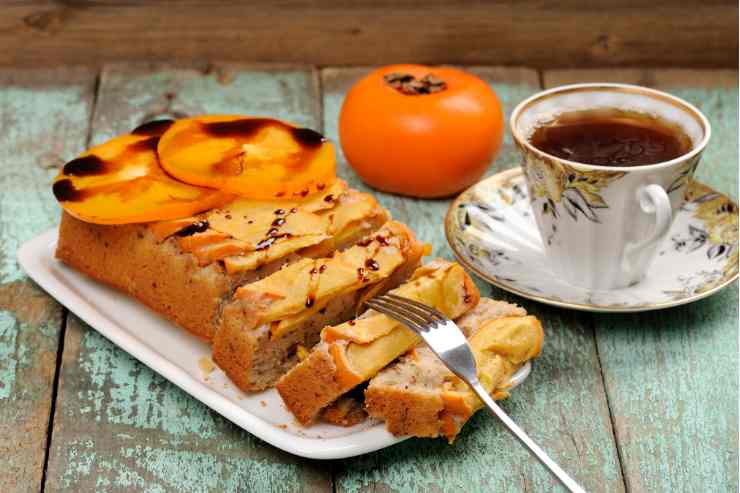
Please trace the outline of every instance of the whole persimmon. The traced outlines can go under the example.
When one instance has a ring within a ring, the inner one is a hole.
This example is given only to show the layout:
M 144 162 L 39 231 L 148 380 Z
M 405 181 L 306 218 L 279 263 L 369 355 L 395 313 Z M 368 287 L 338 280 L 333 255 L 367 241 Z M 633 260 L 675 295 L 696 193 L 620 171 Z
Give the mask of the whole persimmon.
M 339 119 L 340 144 L 347 161 L 367 184 L 380 190 L 416 197 L 433 198 L 450 196 L 473 184 L 481 177 L 496 155 L 502 143 L 504 130 L 503 112 L 496 94 L 484 81 L 472 74 L 451 67 L 431 67 L 419 65 L 391 65 L 374 70 L 351 88 L 342 106 Z

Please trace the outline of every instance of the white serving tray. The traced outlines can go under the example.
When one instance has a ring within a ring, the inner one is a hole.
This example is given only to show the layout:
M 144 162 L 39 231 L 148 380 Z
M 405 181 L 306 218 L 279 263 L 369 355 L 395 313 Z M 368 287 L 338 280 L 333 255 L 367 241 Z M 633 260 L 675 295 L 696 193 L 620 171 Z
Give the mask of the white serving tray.
M 238 390 L 218 368 L 209 373 L 200 367 L 205 358 L 210 358 L 210 347 L 204 342 L 192 336 L 130 297 L 97 282 L 65 266 L 54 258 L 58 229 L 52 229 L 22 245 L 18 252 L 18 261 L 29 276 L 50 294 L 88 324 L 121 348 L 192 396 L 245 430 L 273 445 L 292 454 L 315 459 L 335 459 L 351 457 L 374 451 L 404 441 L 388 433 L 382 423 L 372 420 L 348 428 L 325 424 L 303 427 L 295 421 L 274 389 L 255 394 L 245 394 Z M 512 377 L 512 386 L 520 384 L 529 374 L 531 367 L 528 363 Z

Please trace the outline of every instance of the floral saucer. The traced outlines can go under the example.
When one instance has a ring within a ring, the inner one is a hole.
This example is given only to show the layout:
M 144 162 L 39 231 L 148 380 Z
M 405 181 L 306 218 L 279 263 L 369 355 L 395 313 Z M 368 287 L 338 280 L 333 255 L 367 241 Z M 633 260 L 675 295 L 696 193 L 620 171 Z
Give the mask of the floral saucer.
M 710 295 L 734 281 L 738 276 L 738 206 L 724 195 L 695 180 L 688 183 L 687 202 L 679 211 L 665 241 L 661 246 L 643 281 L 627 288 L 601 291 L 575 287 L 560 280 L 549 267 L 531 208 L 524 176 L 519 167 L 487 178 L 462 193 L 450 206 L 444 223 L 447 239 L 457 259 L 470 270 L 500 288 L 543 303 L 580 310 L 603 312 L 633 312 L 664 308 L 692 302 Z

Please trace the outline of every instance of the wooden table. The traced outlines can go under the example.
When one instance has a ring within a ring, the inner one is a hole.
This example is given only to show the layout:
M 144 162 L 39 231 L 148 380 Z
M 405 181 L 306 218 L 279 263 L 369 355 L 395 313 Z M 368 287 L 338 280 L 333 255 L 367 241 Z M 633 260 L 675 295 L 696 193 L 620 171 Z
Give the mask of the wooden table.
M 214 64 L 195 69 L 146 65 L 114 65 L 101 68 L 16 69 L 0 71 L 0 408 L 0 491 L 144 491 L 148 492 L 295 491 L 387 492 L 558 491 L 550 476 L 489 416 L 482 412 L 470 421 L 453 447 L 440 440 L 410 440 L 389 449 L 348 460 L 320 462 L 294 457 L 256 439 L 188 396 L 100 336 L 28 280 L 14 260 L 18 245 L 58 223 L 59 210 L 48 186 L 58 166 L 92 144 L 98 143 L 164 112 L 269 114 L 320 130 L 336 140 L 338 112 L 346 90 L 367 69 L 272 66 L 244 67 Z M 544 321 L 547 342 L 530 378 L 503 406 L 566 470 L 573 472 L 589 491 L 731 491 L 738 485 L 738 290 L 735 284 L 715 296 L 684 307 L 633 315 L 590 314 L 552 308 L 512 296 L 480 282 L 484 294 L 517 302 Z M 540 88 L 576 81 L 621 81 L 663 88 L 696 103 L 710 118 L 715 133 L 698 172 L 698 178 L 738 199 L 738 92 L 736 71 L 654 70 L 538 71 L 526 68 L 469 67 L 492 84 L 508 109 Z M 381 202 L 434 246 L 434 254 L 451 257 L 442 232 L 446 201 L 422 201 L 377 194 Z M 519 164 L 509 138 L 489 173 Z M 357 188 L 365 188 L 340 157 L 340 175 Z

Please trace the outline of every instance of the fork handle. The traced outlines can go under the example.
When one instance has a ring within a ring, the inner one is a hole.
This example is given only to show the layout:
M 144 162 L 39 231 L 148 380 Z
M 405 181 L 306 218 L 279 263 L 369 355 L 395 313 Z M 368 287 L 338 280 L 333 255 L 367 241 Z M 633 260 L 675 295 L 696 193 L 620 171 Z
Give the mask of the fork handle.
M 526 446 L 529 450 L 562 484 L 566 488 L 573 493 L 585 493 L 585 490 L 580 486 L 557 464 L 507 415 L 486 391 L 478 381 L 469 384 L 479 397 L 487 406 L 494 415 L 502 421 L 510 433 L 518 439 L 522 444 Z

